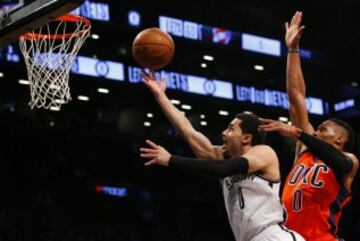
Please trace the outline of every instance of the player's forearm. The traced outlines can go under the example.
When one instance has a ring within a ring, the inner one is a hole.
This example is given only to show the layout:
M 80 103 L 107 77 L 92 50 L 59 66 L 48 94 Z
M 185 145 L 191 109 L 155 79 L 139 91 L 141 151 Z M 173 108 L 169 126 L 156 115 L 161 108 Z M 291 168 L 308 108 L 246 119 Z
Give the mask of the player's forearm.
M 313 131 L 308 119 L 308 112 L 306 104 L 306 97 L 305 84 L 301 68 L 301 62 L 299 52 L 289 52 L 287 58 L 286 83 L 287 91 L 289 99 L 290 107 L 289 105 L 289 110 L 291 121 L 295 126 L 299 127 L 310 134 Z
M 212 159 L 219 158 L 219 150 L 215 149 L 211 143 L 208 138 L 203 135 L 195 130 L 189 121 L 182 112 L 179 111 L 171 102 L 164 92 L 155 97 L 161 108 L 168 119 L 172 125 L 177 131 L 179 134 L 190 147 L 194 153 L 196 157 L 201 158 L 210 158 Z
M 187 138 L 186 137 L 190 132 L 195 131 L 192 126 L 188 119 L 174 106 L 164 92 L 159 95 L 155 97 L 160 107 L 169 121 L 172 125 L 179 133 L 183 138 Z
M 332 168 L 334 172 L 340 175 L 345 175 L 351 172 L 354 163 L 341 152 L 332 145 L 314 136 L 308 134 L 299 129 L 295 129 L 293 136 L 302 142 L 310 151 L 327 165 Z
M 301 95 L 305 97 L 306 93 L 305 92 L 305 84 L 303 74 L 302 75 L 301 62 L 299 52 L 289 52 L 287 58 L 286 80 L 287 91 L 289 96 L 290 104 L 294 104 L 294 103 L 297 99 L 297 95 Z
M 229 176 L 240 174 L 247 174 L 249 169 L 249 161 L 243 157 L 228 159 L 224 161 L 205 159 L 199 159 L 189 158 L 177 156 L 171 156 L 169 163 L 169 167 L 174 169 L 186 171 L 194 174 L 210 178 L 223 178 Z

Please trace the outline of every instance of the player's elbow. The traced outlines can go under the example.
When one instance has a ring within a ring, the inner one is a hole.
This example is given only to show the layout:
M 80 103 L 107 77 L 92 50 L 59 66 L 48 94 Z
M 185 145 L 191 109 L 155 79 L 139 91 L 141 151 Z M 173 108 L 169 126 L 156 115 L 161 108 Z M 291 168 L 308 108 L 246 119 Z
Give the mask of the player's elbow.
M 182 138 L 187 139 L 191 138 L 191 136 L 195 135 L 197 131 L 190 125 L 182 125 L 184 126 L 180 126 L 177 130 L 177 131 Z

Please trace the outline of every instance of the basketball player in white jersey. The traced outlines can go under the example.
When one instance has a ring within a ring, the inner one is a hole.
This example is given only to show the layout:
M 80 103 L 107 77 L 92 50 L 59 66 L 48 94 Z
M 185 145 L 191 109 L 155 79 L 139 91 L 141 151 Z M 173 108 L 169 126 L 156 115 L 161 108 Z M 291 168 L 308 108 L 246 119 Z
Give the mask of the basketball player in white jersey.
M 241 241 L 287 241 L 304 240 L 300 235 L 285 228 L 282 224 L 284 220 L 284 212 L 279 197 L 280 176 L 278 159 L 273 149 L 263 144 L 265 137 L 264 133 L 257 130 L 261 123 L 256 115 L 238 114 L 231 122 L 223 133 L 223 146 L 219 147 L 213 146 L 206 136 L 195 130 L 187 119 L 171 102 L 165 94 L 166 85 L 164 81 L 157 81 L 154 72 L 148 74 L 143 72 L 144 83 L 150 89 L 166 116 L 179 133 L 189 145 L 198 159 L 172 156 L 163 148 L 148 140 L 147 143 L 150 148 L 140 148 L 141 156 L 151 160 L 144 164 L 148 166 L 156 164 L 187 171 L 204 176 L 220 179 L 229 220 L 236 240 Z M 232 158 L 224 160 L 224 156 L 229 156 Z

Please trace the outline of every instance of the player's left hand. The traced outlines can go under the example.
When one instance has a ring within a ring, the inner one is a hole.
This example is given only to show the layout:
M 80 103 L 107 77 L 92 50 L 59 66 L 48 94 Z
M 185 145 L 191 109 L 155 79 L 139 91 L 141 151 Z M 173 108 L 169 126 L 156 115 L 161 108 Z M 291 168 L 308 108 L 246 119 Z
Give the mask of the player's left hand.
M 147 166 L 150 166 L 156 164 L 164 166 L 169 166 L 169 161 L 171 156 L 169 152 L 167 150 L 160 146 L 149 140 L 146 140 L 146 144 L 151 148 L 140 147 L 140 156 L 144 158 L 150 159 L 151 160 L 147 162 L 143 165 Z
M 297 11 L 292 18 L 290 23 L 286 22 L 285 25 L 286 32 L 285 37 L 285 42 L 288 48 L 297 48 L 299 47 L 299 43 L 303 32 L 305 28 L 305 26 L 301 26 L 302 16 L 302 12 L 298 11 Z

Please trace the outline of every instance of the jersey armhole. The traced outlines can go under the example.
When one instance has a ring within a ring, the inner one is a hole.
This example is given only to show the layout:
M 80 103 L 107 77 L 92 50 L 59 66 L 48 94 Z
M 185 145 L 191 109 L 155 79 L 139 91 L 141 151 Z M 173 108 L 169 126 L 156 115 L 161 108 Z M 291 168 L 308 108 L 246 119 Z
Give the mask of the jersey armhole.
M 305 149 L 302 148 L 301 152 L 299 154 L 295 155 L 294 161 L 293 164 L 294 166 L 300 158 L 306 153 L 309 151 L 306 147 Z

